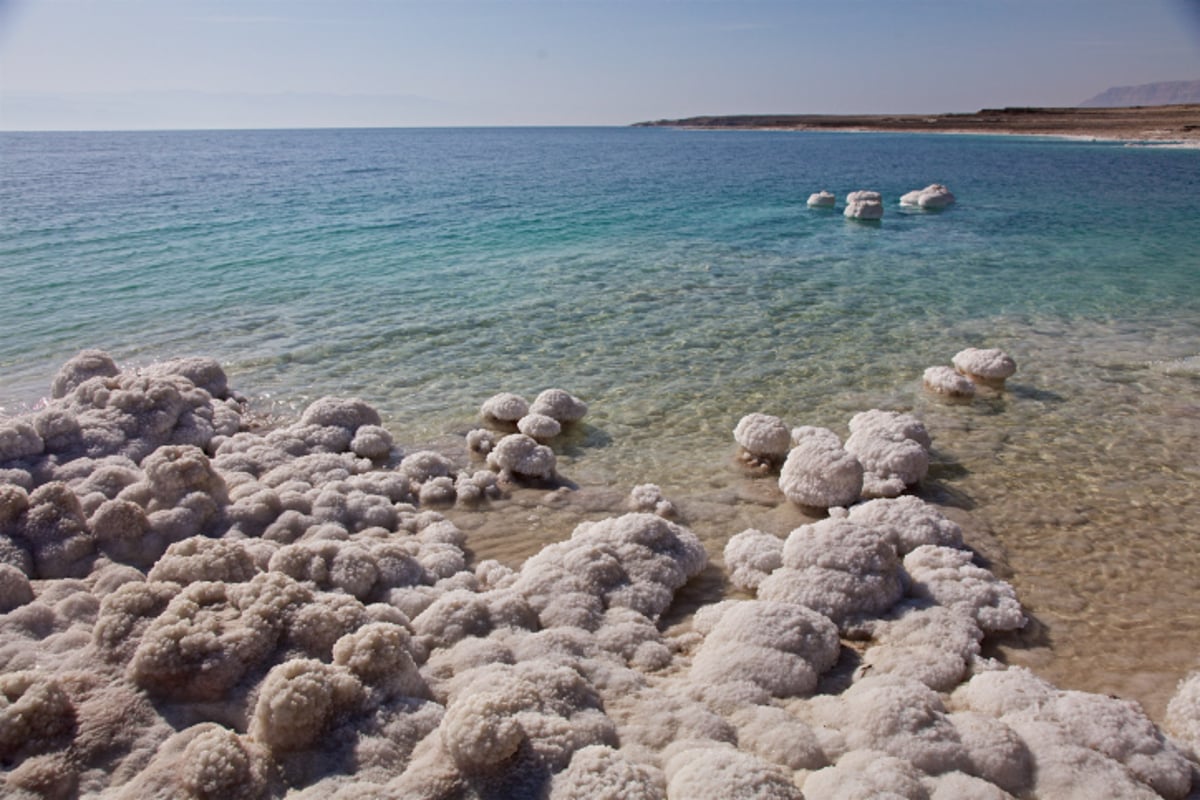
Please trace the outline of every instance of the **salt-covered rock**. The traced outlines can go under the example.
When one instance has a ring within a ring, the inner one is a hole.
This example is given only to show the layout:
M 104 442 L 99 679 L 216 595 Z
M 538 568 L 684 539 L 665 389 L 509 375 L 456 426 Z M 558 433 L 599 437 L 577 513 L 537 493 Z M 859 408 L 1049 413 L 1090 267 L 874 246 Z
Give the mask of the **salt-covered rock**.
M 733 431 L 735 440 L 746 452 L 756 457 L 766 459 L 781 459 L 786 456 L 791 445 L 791 436 L 788 428 L 779 417 L 760 413 L 752 413 L 742 417 Z
M 847 204 L 843 213 L 845 217 L 852 219 L 867 220 L 878 220 L 882 218 L 884 210 L 881 197 L 878 192 L 862 190 L 849 193 L 846 200 Z
M 554 452 L 548 447 L 539 444 L 532 438 L 524 434 L 514 434 L 505 437 L 488 453 L 487 462 L 490 467 L 504 474 L 521 477 L 548 480 L 554 478 L 556 467 L 556 458 Z
M 522 396 L 506 392 L 495 395 L 484 402 L 481 407 L 480 414 L 486 420 L 491 420 L 515 423 L 529 412 L 529 404 Z
M 563 389 L 553 388 L 545 390 L 538 395 L 528 410 L 532 413 L 538 413 L 552 418 L 562 423 L 570 423 L 579 421 L 587 414 L 588 408 L 586 403 Z
M 834 207 L 836 200 L 835 196 L 829 191 L 823 190 L 810 195 L 807 201 L 807 206 L 815 208 L 830 208 Z
M 559 421 L 552 417 L 539 413 L 532 412 L 520 418 L 517 423 L 517 427 L 520 432 L 540 442 L 545 442 L 561 434 L 561 425 Z
M 985 349 L 967 348 L 956 354 L 952 359 L 955 369 L 975 382 L 994 387 L 1002 387 L 1006 379 L 1016 372 L 1016 362 L 1005 352 L 996 348 Z
M 946 186 L 934 183 L 922 189 L 910 191 L 901 196 L 900 204 L 904 206 L 918 207 L 924 209 L 939 209 L 947 207 L 955 202 L 955 197 Z
M 930 392 L 952 398 L 969 399 L 974 397 L 976 393 L 975 383 L 949 366 L 931 366 L 923 372 L 923 384 Z
M 836 434 L 833 439 L 819 435 L 806 436 L 789 452 L 781 470 L 779 487 L 790 501 L 802 506 L 825 508 L 850 504 L 858 499 L 863 485 L 863 467 L 856 457 L 844 450 L 839 443 L 834 445 Z

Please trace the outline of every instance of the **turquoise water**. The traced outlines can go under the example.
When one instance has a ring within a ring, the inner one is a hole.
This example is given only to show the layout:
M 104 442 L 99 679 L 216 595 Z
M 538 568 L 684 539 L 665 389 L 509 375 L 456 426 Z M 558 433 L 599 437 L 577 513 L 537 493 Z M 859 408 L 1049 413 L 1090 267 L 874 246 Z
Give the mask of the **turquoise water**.
M 1121 319 L 1198 316 L 1198 212 L 1188 205 L 1200 185 L 1198 153 L 1017 138 L 855 134 L 725 133 L 632 129 L 462 129 L 3 135 L 3 243 L 0 247 L 0 368 L 8 379 L 2 403 L 36 399 L 53 367 L 84 345 L 103 346 L 125 360 L 147 361 L 188 350 L 221 358 L 245 391 L 283 395 L 347 392 L 367 395 L 415 429 L 436 427 L 439 412 L 471 410 L 500 383 L 527 391 L 556 381 L 597 399 L 617 388 L 681 396 L 725 385 L 839 383 L 847 387 L 886 385 L 902 369 L 944 362 L 944 349 L 931 334 L 989 316 Z M 890 203 L 884 223 L 874 228 L 803 207 L 810 190 L 879 189 Z M 945 214 L 906 213 L 893 204 L 900 193 L 936 180 L 950 185 L 962 201 Z
M 599 128 L 0 134 L 0 406 L 12 414 L 39 400 L 58 366 L 82 347 L 103 347 L 127 365 L 193 353 L 219 358 L 238 390 L 285 414 L 324 394 L 357 394 L 375 404 L 403 444 L 460 442 L 482 401 L 499 390 L 533 393 L 558 384 L 585 398 L 593 408 L 584 431 L 558 447 L 564 474 L 585 489 L 657 481 L 680 502 L 713 551 L 742 524 L 784 527 L 790 518 L 770 515 L 770 485 L 741 474 L 730 463 L 731 429 L 743 413 L 762 411 L 844 432 L 850 414 L 874 406 L 916 411 L 934 433 L 938 462 L 923 491 L 955 512 L 987 555 L 1010 569 L 1023 599 L 1052 633 L 1031 658 L 1055 677 L 1095 675 L 1088 689 L 1143 696 L 1151 709 L 1200 653 L 1200 540 L 1195 523 L 1200 494 L 1200 234 L 1200 152 L 1033 138 Z M 968 346 L 1003 346 L 1021 367 L 1007 393 L 949 407 L 921 392 L 920 372 Z M 887 213 L 878 225 L 804 207 L 809 192 L 882 191 Z M 960 201 L 942 214 L 901 210 L 898 195 L 935 181 L 949 185 Z

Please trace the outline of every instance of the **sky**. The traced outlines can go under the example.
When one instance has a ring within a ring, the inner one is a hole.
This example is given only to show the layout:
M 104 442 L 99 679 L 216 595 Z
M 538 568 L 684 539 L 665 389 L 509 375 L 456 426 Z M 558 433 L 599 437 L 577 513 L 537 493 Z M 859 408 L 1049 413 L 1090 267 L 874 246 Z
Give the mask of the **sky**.
M 0 130 L 513 125 L 623 125 L 646 120 L 713 114 L 770 113 L 935 113 L 1017 105 L 1072 106 L 1112 86 L 1200 78 L 1200 0 L 0 0 Z

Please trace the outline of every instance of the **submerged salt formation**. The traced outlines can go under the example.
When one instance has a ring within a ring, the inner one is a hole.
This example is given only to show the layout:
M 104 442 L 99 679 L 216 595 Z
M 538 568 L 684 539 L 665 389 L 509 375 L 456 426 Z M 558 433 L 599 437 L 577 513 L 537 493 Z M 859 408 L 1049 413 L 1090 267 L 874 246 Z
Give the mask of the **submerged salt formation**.
M 966 400 L 973 398 L 976 393 L 976 387 L 974 382 L 951 367 L 947 366 L 931 366 L 923 372 L 923 384 L 930 391 L 951 398 Z
M 836 200 L 835 196 L 829 191 L 823 190 L 810 195 L 807 201 L 808 207 L 821 208 L 830 208 L 834 207 Z
M 952 360 L 957 371 L 973 381 L 984 385 L 998 388 L 1003 387 L 1006 379 L 1015 373 L 1016 365 L 1011 356 L 997 348 L 982 349 L 966 348 L 955 355 Z
M 863 190 L 851 192 L 847 195 L 844 216 L 851 219 L 866 220 L 878 220 L 882 218 L 884 209 L 881 196 L 878 192 Z
M 467 535 L 433 507 L 498 498 L 496 472 L 465 470 L 444 453 L 396 448 L 374 410 L 363 400 L 324 398 L 273 431 L 252 424 L 215 361 L 190 359 L 123 371 L 106 354 L 88 350 L 63 368 L 46 407 L 0 424 L 0 775 L 4 797 L 226 798 L 698 798 L 995 797 L 1184 798 L 1192 789 L 1200 714 L 1195 678 L 1182 684 L 1168 714 L 1172 741 L 1131 702 L 1059 689 L 983 656 L 986 637 L 1018 628 L 1026 621 L 1012 588 L 976 563 L 959 527 L 918 496 L 834 503 L 836 493 L 863 480 L 863 467 L 831 430 L 798 427 L 790 436 L 812 471 L 793 466 L 797 484 L 831 501 L 828 516 L 780 536 L 750 528 L 730 538 L 724 554 L 729 580 L 747 599 L 711 601 L 679 624 L 676 595 L 711 564 L 700 542 L 653 483 L 634 487 L 628 513 L 585 523 L 518 566 L 471 559 Z M 474 437 L 513 478 L 553 475 L 554 466 L 529 436 Z M 928 448 L 928 432 L 908 416 L 873 411 L 851 423 L 853 432 L 885 430 Z M 845 481 L 812 464 L 847 465 Z
M 908 488 L 919 483 L 928 472 L 931 440 L 923 424 L 911 415 L 874 409 L 854 415 L 849 423 L 850 435 L 845 444 L 846 451 L 854 455 L 863 467 L 863 484 L 861 494 L 863 498 L 897 497 Z
M 791 448 L 791 435 L 789 430 L 780 418 L 769 414 L 753 413 L 741 418 L 733 432 L 734 437 L 741 449 L 740 458 L 751 465 L 768 465 L 782 461 Z
M 946 186 L 934 183 L 921 189 L 911 191 L 901 196 L 900 205 L 932 210 L 945 208 L 956 201 L 955 197 Z
M 846 505 L 858 499 L 863 485 L 863 469 L 859 460 L 842 448 L 840 441 L 834 433 L 825 429 L 814 429 L 812 433 L 801 438 L 789 452 L 780 472 L 779 487 L 789 501 L 802 506 L 821 508 Z

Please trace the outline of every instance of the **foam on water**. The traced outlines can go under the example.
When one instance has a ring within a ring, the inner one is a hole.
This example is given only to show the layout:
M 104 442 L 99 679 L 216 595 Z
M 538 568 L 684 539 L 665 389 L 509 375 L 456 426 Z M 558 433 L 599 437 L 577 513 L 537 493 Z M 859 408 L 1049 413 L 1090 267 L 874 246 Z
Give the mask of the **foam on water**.
M 611 513 L 634 483 L 659 482 L 714 555 L 731 534 L 752 526 L 783 534 L 806 518 L 780 501 L 772 480 L 746 475 L 732 461 L 732 428 L 742 414 L 759 411 L 844 432 L 851 414 L 872 407 L 914 410 L 934 435 L 937 462 L 921 492 L 950 509 L 971 543 L 1006 573 L 1039 623 L 1004 653 L 1068 686 L 1135 697 L 1158 719 L 1178 677 L 1197 665 L 1200 552 L 1196 534 L 1200 298 L 1194 212 L 1180 212 L 1171 198 L 1193 196 L 1199 181 L 1194 152 L 1004 137 L 698 132 L 599 129 L 571 130 L 5 135 L 0 288 L 0 405 L 12 412 L 37 400 L 57 365 L 84 346 L 102 346 L 128 364 L 189 353 L 213 355 L 261 406 L 286 414 L 325 394 L 361 395 L 381 410 L 399 442 L 455 448 L 488 395 L 564 386 L 590 402 L 586 426 L 560 446 L 560 471 L 581 487 L 571 495 L 522 494 L 488 519 L 459 513 L 477 553 L 516 563 L 583 520 Z M 1020 365 L 1006 393 L 945 405 L 921 391 L 920 372 L 966 346 L 1002 346 Z M 868 227 L 804 207 L 804 197 L 819 190 L 879 189 L 888 207 L 882 224 Z M 905 211 L 894 204 L 900 193 L 936 181 L 950 185 L 960 203 L 942 214 Z M 717 578 L 698 591 L 724 591 Z

